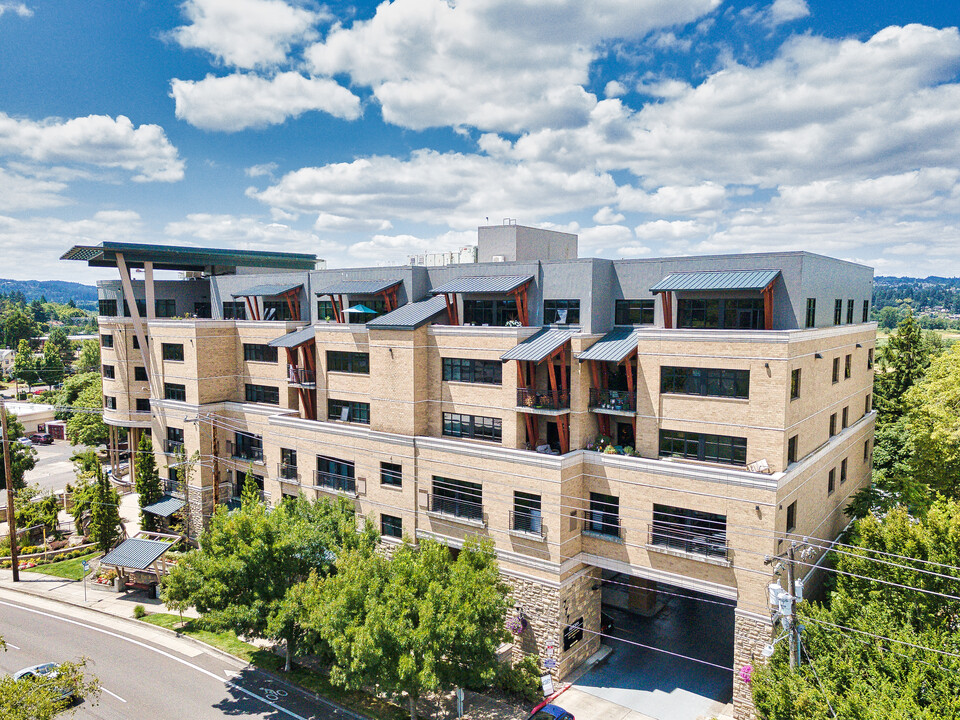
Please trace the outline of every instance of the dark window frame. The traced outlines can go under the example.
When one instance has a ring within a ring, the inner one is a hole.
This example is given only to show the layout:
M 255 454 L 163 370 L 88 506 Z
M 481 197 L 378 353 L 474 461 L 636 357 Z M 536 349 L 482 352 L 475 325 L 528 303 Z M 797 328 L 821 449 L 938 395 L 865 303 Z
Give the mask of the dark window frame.
M 116 396 L 104 396 L 104 406 L 106 409 L 115 410 L 117 409 L 116 402 Z
M 345 422 L 370 425 L 370 404 L 356 401 L 341 400 L 333 398 L 328 398 L 327 419 L 333 421 L 342 421 L 342 411 L 345 406 L 349 408 L 348 418 Z
M 335 490 L 352 494 L 356 492 L 356 471 L 355 462 L 327 456 L 318 455 L 316 459 L 316 482 L 321 487 Z
M 848 458 L 843 458 L 841 461 L 839 479 L 841 485 L 846 482 L 848 473 Z
M 118 317 L 118 303 L 116 299 L 106 299 L 102 298 L 98 300 L 98 315 L 106 317 Z
M 801 385 L 802 377 L 801 368 L 796 368 L 791 371 L 790 399 L 792 400 L 799 399 L 801 394 Z
M 795 463 L 798 459 L 799 445 L 799 436 L 798 434 L 788 438 L 787 457 L 787 461 L 788 465 Z
M 869 319 L 869 314 L 870 300 L 863 300 L 862 315 L 862 322 L 867 323 Z
M 621 526 L 619 512 L 619 497 L 602 493 L 590 492 L 590 502 L 586 525 L 586 531 L 600 535 L 619 538 L 621 534 Z
M 247 362 L 259 362 L 276 364 L 279 359 L 278 348 L 270 346 L 266 344 L 250 343 L 243 343 L 243 359 Z
M 432 477 L 431 511 L 470 520 L 483 521 L 483 507 L 482 484 L 437 476 Z
M 572 324 L 576 325 L 580 324 L 580 299 L 544 299 L 543 304 L 543 325 L 566 324 Z M 558 311 L 566 309 L 567 313 L 565 322 L 561 323 Z
M 337 372 L 355 374 L 370 375 L 369 353 L 362 352 L 326 350 L 327 372 Z
M 138 382 L 149 382 L 145 366 L 135 365 L 134 368 L 134 380 Z
M 381 513 L 380 517 L 381 521 L 381 526 L 380 533 L 382 537 L 402 538 L 403 534 L 402 525 L 402 517 L 389 515 Z
M 137 398 L 135 401 L 135 408 L 137 412 L 151 412 L 150 399 L 148 398 Z
M 542 534 L 543 528 L 542 501 L 541 495 L 515 490 L 514 495 L 513 511 L 511 530 L 536 534 Z
M 842 325 L 843 299 L 835 299 L 834 314 L 834 325 Z
M 164 399 L 176 401 L 186 402 L 186 386 L 183 384 L 164 382 Z
M 827 490 L 828 496 L 834 493 L 836 488 L 836 468 L 831 468 L 828 472 Z
M 155 316 L 158 318 L 169 318 L 176 317 L 177 313 L 176 303 L 176 299 L 155 299 Z
M 465 414 L 443 412 L 442 417 L 442 435 L 446 437 L 463 438 L 502 443 L 502 418 L 469 415 Z
M 786 513 L 786 532 L 788 533 L 793 532 L 796 528 L 797 502 L 795 499 L 787 508 Z
M 402 483 L 403 469 L 402 464 L 396 463 L 392 463 L 380 461 L 380 484 L 393 487 L 402 487 Z
M 807 298 L 805 325 L 806 328 L 814 328 L 816 325 L 816 298 Z
M 101 342 L 101 348 L 114 348 L 114 338 L 113 334 L 100 334 Z
M 840 380 L 840 357 L 838 356 L 833 358 L 832 365 L 832 383 L 838 383 Z
M 703 368 L 676 366 L 661 366 L 661 381 L 660 386 L 662 394 L 672 394 L 695 395 L 707 397 L 725 397 L 739 399 L 749 399 L 750 370 L 719 368 Z
M 852 354 L 846 354 L 844 361 L 844 379 L 846 380 L 852 378 Z
M 115 379 L 115 366 L 106 364 L 101 365 L 101 374 L 104 379 Z
M 730 436 L 660 429 L 659 457 L 681 457 L 686 459 L 732 465 L 745 466 L 747 453 L 747 437 Z
M 245 383 L 245 402 L 274 405 L 280 405 L 280 394 L 279 387 L 248 383 Z
M 224 301 L 222 305 L 222 315 L 224 320 L 246 320 L 246 304 L 242 301 Z
M 834 437 L 837 433 L 837 421 L 838 419 L 836 411 L 830 415 L 829 426 L 829 436 L 830 438 Z
M 502 371 L 503 363 L 498 360 L 485 360 L 466 358 L 443 357 L 442 362 L 442 381 L 472 383 L 477 384 L 502 385 Z
M 656 304 L 654 299 L 617 299 L 615 303 L 615 313 L 614 324 L 620 326 L 655 325 L 655 310 Z
M 727 537 L 727 519 L 725 515 L 660 504 L 653 504 L 653 520 L 651 524 L 650 543 L 654 545 L 676 549 L 700 555 L 725 558 L 728 554 Z
M 847 306 L 846 320 L 846 324 L 853 324 L 854 320 L 854 299 L 848 299 Z
M 184 347 L 182 343 L 162 343 L 162 359 L 165 361 L 169 361 L 184 362 Z

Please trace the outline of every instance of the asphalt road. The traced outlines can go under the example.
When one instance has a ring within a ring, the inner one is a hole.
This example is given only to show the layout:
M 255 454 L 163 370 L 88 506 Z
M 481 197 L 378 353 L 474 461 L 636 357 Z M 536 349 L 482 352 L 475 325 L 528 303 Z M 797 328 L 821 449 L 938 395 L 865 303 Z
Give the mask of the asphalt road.
M 29 484 L 36 484 L 45 490 L 59 491 L 64 489 L 67 483 L 75 483 L 75 472 L 70 458 L 74 453 L 83 448 L 73 446 L 66 440 L 57 440 L 51 445 L 33 445 L 34 449 L 37 453 L 37 463 L 35 468 L 25 474 L 25 481 Z
M 0 590 L 0 634 L 7 643 L 7 652 L 0 652 L 0 672 L 10 673 L 35 664 L 87 658 L 87 672 L 99 679 L 103 690 L 98 705 L 82 701 L 76 708 L 75 718 L 105 720 L 207 720 L 237 717 L 266 718 L 273 720 L 355 720 L 359 717 L 322 704 L 309 695 L 248 666 L 209 651 L 185 639 L 159 634 L 155 629 L 83 609 L 59 604 Z

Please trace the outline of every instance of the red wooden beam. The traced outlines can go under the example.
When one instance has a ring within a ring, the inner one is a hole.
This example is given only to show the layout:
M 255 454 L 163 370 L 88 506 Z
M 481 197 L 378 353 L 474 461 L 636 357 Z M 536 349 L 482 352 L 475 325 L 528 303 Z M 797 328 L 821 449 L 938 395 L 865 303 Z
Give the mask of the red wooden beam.
M 660 293 L 663 311 L 664 327 L 670 330 L 673 326 L 672 307 L 671 295 L 669 291 L 661 291 Z
M 766 330 L 773 330 L 773 287 L 774 281 L 764 288 L 762 292 L 764 303 L 764 326 Z

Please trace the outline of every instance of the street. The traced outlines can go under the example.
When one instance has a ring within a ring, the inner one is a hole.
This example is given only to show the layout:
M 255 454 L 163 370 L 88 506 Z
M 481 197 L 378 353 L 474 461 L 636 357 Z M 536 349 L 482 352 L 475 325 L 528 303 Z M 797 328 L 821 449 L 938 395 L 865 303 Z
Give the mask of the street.
M 40 486 L 42 490 L 57 492 L 63 490 L 68 483 L 74 483 L 76 479 L 73 464 L 69 458 L 76 452 L 82 450 L 83 446 L 72 446 L 68 440 L 57 440 L 51 445 L 33 445 L 37 455 L 35 468 L 25 474 L 24 479 L 27 484 L 35 484 Z M 6 493 L 0 493 L 0 511 L 6 507 Z M 4 515 L 0 522 L 6 520 Z
M 340 720 L 360 717 L 318 702 L 311 695 L 280 682 L 255 669 L 152 627 L 79 608 L 3 590 L 0 594 L 0 634 L 7 643 L 7 652 L 0 652 L 0 672 L 9 673 L 44 662 L 87 659 L 86 673 L 97 677 L 103 689 L 98 705 L 82 701 L 76 708 L 76 717 L 103 720 L 141 719 L 146 720 L 205 720 L 240 716 L 284 720 Z

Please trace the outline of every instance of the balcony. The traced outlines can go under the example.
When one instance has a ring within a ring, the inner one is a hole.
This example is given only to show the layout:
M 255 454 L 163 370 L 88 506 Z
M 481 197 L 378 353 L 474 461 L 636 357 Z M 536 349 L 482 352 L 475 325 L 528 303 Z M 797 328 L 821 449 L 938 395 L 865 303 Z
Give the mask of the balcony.
M 648 525 L 648 548 L 655 551 L 661 549 L 687 555 L 693 555 L 711 559 L 727 561 L 729 553 L 725 531 L 707 532 L 693 532 L 674 526 L 655 523 Z
M 632 414 L 636 412 L 636 394 L 629 391 L 591 388 L 589 394 L 589 406 L 591 410 L 603 412 Z
M 341 475 L 317 470 L 319 471 L 315 471 L 316 483 L 316 487 L 353 496 L 357 496 L 356 487 L 356 482 L 354 477 Z
M 515 510 L 510 513 L 510 532 L 533 536 L 533 537 L 540 539 L 544 538 L 544 531 L 543 527 L 542 516 L 539 511 L 531 510 Z
M 282 463 L 278 463 L 277 474 L 278 478 L 282 481 L 290 483 L 300 484 L 300 476 L 297 465 Z
M 232 459 L 260 463 L 264 463 L 263 447 L 249 446 L 239 446 L 232 442 L 228 442 L 228 453 Z
M 482 504 L 460 498 L 446 495 L 428 494 L 427 499 L 427 506 L 430 514 L 451 518 L 471 524 L 484 526 Z
M 292 365 L 288 365 L 287 370 L 287 377 L 289 385 L 296 385 L 308 387 L 316 387 L 316 375 L 315 371 L 304 368 L 300 368 Z
M 568 391 L 560 390 L 552 391 L 529 388 L 517 388 L 517 408 L 523 411 L 537 411 L 560 412 L 570 410 L 570 396 Z
M 624 541 L 623 534 L 623 529 L 619 521 L 619 516 L 604 513 L 588 512 L 587 517 L 582 534 L 586 536 L 621 543 Z
M 184 495 L 182 491 L 180 483 L 169 479 L 165 479 L 162 484 L 164 494 L 180 499 L 184 499 Z
M 184 452 L 184 442 L 168 439 L 164 439 L 164 451 L 166 454 L 173 455 L 179 454 Z

